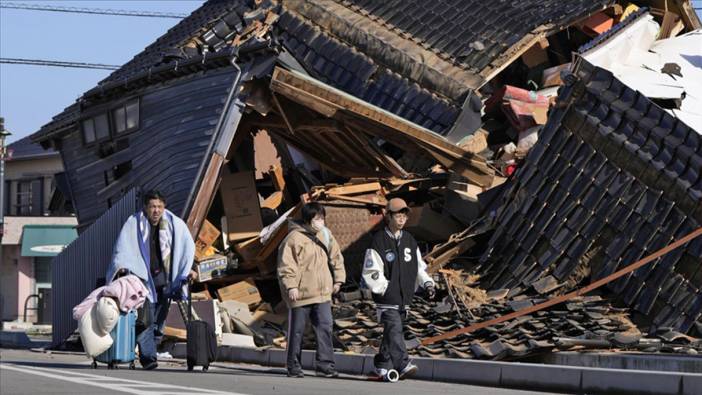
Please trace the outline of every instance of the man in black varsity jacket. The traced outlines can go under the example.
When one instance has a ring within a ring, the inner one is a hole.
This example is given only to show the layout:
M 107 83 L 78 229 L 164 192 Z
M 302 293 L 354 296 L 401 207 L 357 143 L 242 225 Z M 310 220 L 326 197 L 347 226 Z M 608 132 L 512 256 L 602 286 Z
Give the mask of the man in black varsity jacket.
M 420 285 L 426 290 L 430 300 L 435 294 L 435 283 L 426 271 L 427 265 L 423 260 L 415 238 L 408 232 L 402 230 L 407 220 L 409 208 L 404 200 L 395 197 L 389 201 L 386 207 L 386 227 L 375 234 L 370 247 L 366 252 L 362 274 L 362 282 L 372 291 L 379 319 L 384 328 L 383 337 L 379 352 L 374 359 L 376 369 L 375 374 L 384 378 L 390 368 L 400 372 L 400 379 L 415 373 L 419 368 L 409 360 L 403 334 L 403 322 L 416 290 Z

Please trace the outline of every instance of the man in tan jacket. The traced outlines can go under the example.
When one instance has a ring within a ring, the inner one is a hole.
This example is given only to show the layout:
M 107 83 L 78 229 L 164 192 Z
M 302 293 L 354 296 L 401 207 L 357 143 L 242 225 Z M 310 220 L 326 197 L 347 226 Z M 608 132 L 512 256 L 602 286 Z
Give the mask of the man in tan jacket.
M 339 376 L 334 366 L 332 333 L 333 323 L 331 308 L 332 294 L 339 292 L 340 287 L 345 281 L 344 261 L 338 244 L 329 230 L 324 226 L 325 210 L 321 204 L 313 202 L 302 207 L 302 222 L 289 221 L 289 233 L 279 247 L 277 271 L 282 295 L 289 309 L 287 348 L 287 369 L 289 377 L 304 377 L 301 364 L 302 339 L 307 317 L 311 318 L 317 341 L 316 360 L 316 371 L 318 376 L 331 377 Z

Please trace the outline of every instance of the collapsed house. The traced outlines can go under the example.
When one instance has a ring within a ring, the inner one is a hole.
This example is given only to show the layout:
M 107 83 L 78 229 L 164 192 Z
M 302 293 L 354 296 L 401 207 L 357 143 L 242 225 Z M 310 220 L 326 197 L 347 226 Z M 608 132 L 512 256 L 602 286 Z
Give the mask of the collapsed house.
M 127 216 L 139 209 L 138 192 L 157 188 L 166 194 L 169 208 L 186 221 L 196 241 L 201 307 L 226 341 L 281 345 L 285 328 L 275 274 L 276 249 L 303 202 L 315 199 L 328 207 L 327 224 L 341 244 L 349 276 L 335 311 L 338 347 L 363 353 L 377 344 L 380 332 L 364 291 L 358 289 L 360 267 L 370 232 L 382 225 L 382 208 L 389 197 L 402 196 L 412 205 L 409 230 L 418 237 L 431 271 L 442 281 L 445 299 L 436 305 L 420 304 L 409 325 L 413 352 L 430 356 L 493 358 L 518 357 L 564 345 L 568 347 L 593 339 L 597 347 L 622 346 L 660 349 L 661 342 L 688 342 L 685 351 L 698 346 L 686 333 L 700 335 L 702 270 L 697 267 L 702 251 L 699 239 L 608 287 L 613 299 L 597 296 L 571 302 L 565 310 L 551 310 L 433 345 L 419 345 L 420 340 L 531 305 L 615 271 L 700 226 L 700 135 L 683 122 L 695 119 L 695 93 L 682 85 L 652 99 L 613 76 L 603 58 L 591 54 L 629 32 L 643 17 L 657 40 L 699 33 L 700 23 L 687 1 L 640 1 L 637 5 L 612 1 L 434 2 L 431 8 L 422 2 L 211 0 L 88 92 L 34 135 L 32 139 L 60 151 L 65 164 L 61 186 L 77 212 L 81 236 L 54 261 L 54 345 L 62 343 L 76 328 L 69 311 L 103 279 L 117 234 Z M 624 314 L 639 312 L 648 334 L 661 336 L 648 340 Z M 182 337 L 182 321 L 170 314 L 168 335 Z M 670 66 L 664 74 L 690 78 L 688 71 Z

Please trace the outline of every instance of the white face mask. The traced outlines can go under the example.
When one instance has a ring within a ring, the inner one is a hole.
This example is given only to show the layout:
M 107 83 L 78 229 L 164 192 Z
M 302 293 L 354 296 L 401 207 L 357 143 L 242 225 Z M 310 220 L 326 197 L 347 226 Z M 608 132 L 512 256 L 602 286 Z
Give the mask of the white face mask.
M 323 229 L 325 225 L 325 221 L 323 218 L 317 219 L 316 218 L 311 221 L 311 226 L 314 230 L 318 232 L 322 230 Z

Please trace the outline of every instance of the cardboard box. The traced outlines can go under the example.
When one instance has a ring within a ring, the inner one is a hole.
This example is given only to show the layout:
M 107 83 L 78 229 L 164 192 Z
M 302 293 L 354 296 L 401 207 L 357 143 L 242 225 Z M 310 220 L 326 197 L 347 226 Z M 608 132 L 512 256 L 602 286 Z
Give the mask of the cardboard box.
M 569 69 L 572 63 L 567 63 L 548 68 L 543 71 L 541 87 L 547 87 L 563 85 L 563 81 L 561 79 L 561 71 Z
M 255 183 L 254 172 L 248 171 L 249 172 L 228 173 L 223 176 L 220 186 L 220 191 L 224 206 L 228 229 L 227 228 L 229 241 L 235 241 L 258 236 L 259 233 L 263 227 L 258 194 Z
M 261 302 L 261 298 L 257 288 L 254 284 L 253 280 L 249 279 L 219 289 L 218 292 L 220 301 L 233 300 L 248 304 L 250 307 Z
M 195 257 L 197 261 L 201 261 L 210 255 L 212 245 L 217 239 L 221 233 L 215 226 L 205 219 L 204 221 L 197 238 L 195 241 Z
M 549 45 L 547 40 L 543 39 L 536 43 L 530 48 L 522 55 L 522 60 L 527 67 L 532 68 L 544 63 L 548 63 L 548 55 L 546 49 Z
M 196 270 L 198 274 L 198 282 L 205 282 L 217 278 L 225 276 L 227 272 L 228 264 L 228 259 L 226 256 L 218 255 L 214 255 L 205 259 L 204 259 L 197 265 Z

